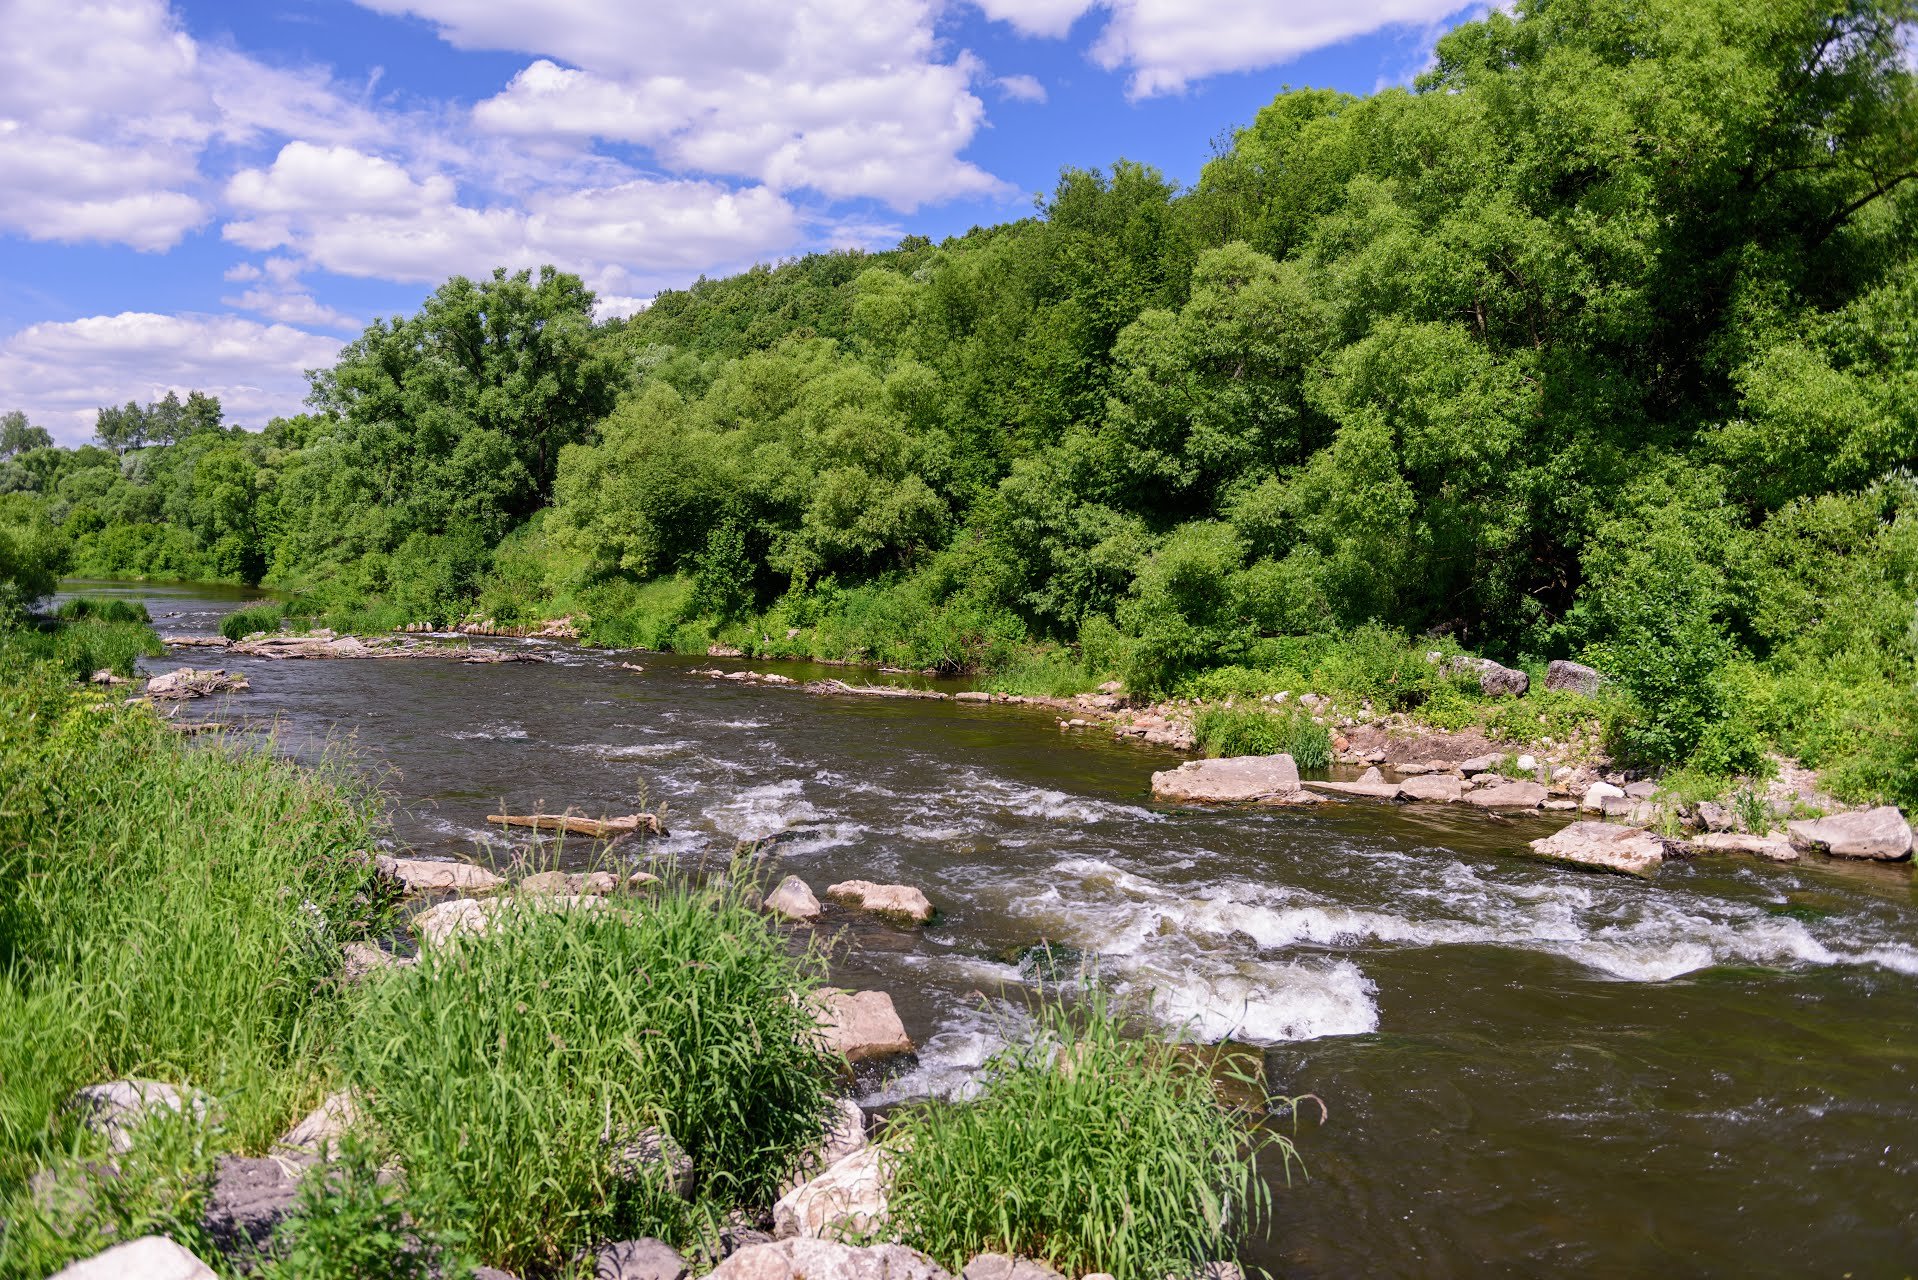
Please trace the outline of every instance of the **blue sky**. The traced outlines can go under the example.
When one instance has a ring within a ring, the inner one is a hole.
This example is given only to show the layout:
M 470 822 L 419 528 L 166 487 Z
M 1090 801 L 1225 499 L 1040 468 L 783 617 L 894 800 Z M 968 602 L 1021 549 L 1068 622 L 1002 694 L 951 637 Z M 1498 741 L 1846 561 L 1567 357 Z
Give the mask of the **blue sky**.
M 608 314 L 633 311 L 660 289 L 816 248 L 889 245 L 908 232 L 935 237 L 1026 214 L 1063 168 L 1143 160 L 1182 182 L 1194 180 L 1214 138 L 1247 120 L 1283 86 L 1330 86 L 1361 94 L 1411 80 L 1443 30 L 1477 11 L 1448 0 L 720 0 L 676 7 L 632 0 L 253 0 L 0 0 L 0 250 L 0 408 L 20 407 L 68 443 L 88 435 L 94 406 L 199 387 L 223 396 L 231 418 L 252 425 L 300 406 L 303 368 L 323 363 L 371 317 L 409 311 L 446 275 L 552 261 L 587 278 Z

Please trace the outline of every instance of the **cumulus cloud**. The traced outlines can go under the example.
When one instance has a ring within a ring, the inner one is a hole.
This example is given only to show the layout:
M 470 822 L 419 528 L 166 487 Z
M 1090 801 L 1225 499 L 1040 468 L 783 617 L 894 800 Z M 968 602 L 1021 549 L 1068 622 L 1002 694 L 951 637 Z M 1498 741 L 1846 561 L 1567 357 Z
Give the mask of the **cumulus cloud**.
M 332 363 L 341 341 L 282 323 L 266 324 L 234 316 L 125 313 L 32 325 L 0 340 L 0 384 L 9 390 L 9 407 L 19 407 L 63 443 L 76 444 L 91 436 L 97 407 L 136 399 L 145 401 L 197 389 L 219 396 L 230 420 L 257 426 L 273 416 L 300 411 L 306 391 L 303 370 Z
M 1048 96 L 1045 86 L 1035 77 L 1024 73 L 995 78 L 994 84 L 1002 96 L 1011 100 L 1040 104 L 1046 103 Z
M 369 8 L 424 17 L 457 47 L 499 49 L 537 56 L 498 93 L 476 105 L 472 119 L 484 131 L 524 137 L 596 139 L 645 145 L 670 169 L 747 178 L 781 191 L 809 189 L 830 198 L 872 197 L 905 211 L 948 198 L 994 192 L 1003 184 L 960 156 L 984 121 L 984 104 L 971 92 L 972 70 L 964 55 L 942 61 L 933 36 L 933 0 L 713 0 L 701 6 L 633 5 L 594 0 L 567 0 L 533 9 L 468 4 L 461 0 L 360 0 Z

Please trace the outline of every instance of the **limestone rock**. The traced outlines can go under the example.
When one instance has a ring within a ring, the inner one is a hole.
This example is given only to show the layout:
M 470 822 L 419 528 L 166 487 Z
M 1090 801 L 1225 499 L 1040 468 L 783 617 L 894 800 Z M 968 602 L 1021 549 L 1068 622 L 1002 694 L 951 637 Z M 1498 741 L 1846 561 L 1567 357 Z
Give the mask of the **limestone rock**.
M 594 1280 L 684 1280 L 689 1270 L 688 1265 L 678 1252 L 664 1242 L 651 1237 L 608 1244 L 595 1250 Z
M 1779 833 L 1760 835 L 1750 833 L 1709 831 L 1693 838 L 1686 842 L 1693 851 L 1703 853 L 1743 853 L 1781 862 L 1798 860 L 1800 855 L 1787 836 Z
M 1549 837 L 1531 842 L 1531 848 L 1541 856 L 1603 870 L 1615 871 L 1648 878 L 1657 871 L 1665 855 L 1665 841 L 1645 830 L 1598 821 L 1581 821 L 1570 825 Z
M 1402 798 L 1413 801 L 1443 803 L 1457 802 L 1463 798 L 1465 791 L 1464 785 L 1459 779 L 1448 774 L 1428 773 L 1404 778 L 1399 785 Z
M 1466 803 L 1485 808 L 1538 809 L 1548 797 L 1547 789 L 1543 785 L 1529 781 L 1509 781 L 1474 790 L 1464 797 Z
M 412 920 L 413 929 L 423 945 L 440 946 L 462 935 L 482 936 L 489 931 L 491 920 L 477 899 L 461 898 L 437 904 L 418 914 Z
M 1476 678 L 1481 693 L 1488 697 L 1522 696 L 1529 690 L 1529 677 L 1525 672 L 1504 666 L 1489 659 L 1461 655 L 1447 663 L 1444 669 L 1446 674 L 1467 674 Z
M 828 886 L 827 893 L 828 898 L 854 905 L 874 914 L 902 921 L 922 924 L 930 920 L 933 914 L 932 905 L 921 890 L 911 886 L 879 884 L 863 880 L 852 880 Z
M 279 1140 L 277 1148 L 284 1151 L 311 1154 L 318 1154 L 325 1148 L 336 1144 L 346 1131 L 359 1121 L 358 1108 L 351 1091 L 342 1090 L 328 1096 Z
M 1636 800 L 1643 800 L 1650 799 L 1656 796 L 1659 789 L 1656 783 L 1649 780 L 1639 780 L 1628 784 L 1623 789 L 1626 796 Z
M 1173 770 L 1152 774 L 1153 795 L 1160 800 L 1194 803 L 1222 803 L 1307 804 L 1318 802 L 1322 798 L 1302 788 L 1294 759 L 1284 753 L 1270 756 L 1247 756 L 1188 761 Z
M 472 864 L 448 860 L 411 858 L 397 858 L 380 856 L 375 863 L 382 872 L 399 880 L 409 892 L 456 890 L 471 893 L 490 891 L 504 882 L 501 877 L 486 869 Z
M 767 909 L 789 920 L 808 922 L 818 918 L 822 912 L 819 901 L 805 881 L 795 875 L 787 875 L 764 902 Z
M 1896 806 L 1881 806 L 1873 809 L 1838 814 L 1819 819 L 1788 822 L 1787 829 L 1791 843 L 1796 847 L 1825 853 L 1837 857 L 1893 861 L 1910 858 L 1913 848 L 1913 832 Z
M 518 884 L 518 889 L 525 894 L 556 896 L 607 895 L 617 891 L 621 883 L 613 874 L 603 871 L 580 873 L 570 873 L 554 870 L 549 870 L 524 877 Z
M 153 1113 L 164 1109 L 185 1115 L 190 1108 L 195 1119 L 206 1120 L 210 1113 L 210 1104 L 203 1094 L 163 1082 L 139 1079 L 124 1079 L 84 1087 L 75 1091 L 68 1101 L 68 1108 L 80 1114 L 83 1125 L 107 1138 L 111 1150 L 122 1154 L 131 1148 L 134 1131 Z
M 751 1246 L 732 1254 L 709 1274 L 708 1280 L 954 1280 L 951 1276 L 925 1255 L 904 1246 L 888 1244 L 859 1247 L 826 1240 L 801 1237 Z
M 1700 803 L 1697 807 L 1697 816 L 1707 831 L 1715 833 L 1727 833 L 1732 831 L 1737 823 L 1735 817 L 1720 805 L 1709 801 Z
M 377 946 L 368 943 L 355 941 L 344 944 L 342 948 L 342 974 L 347 982 L 358 981 L 374 972 L 415 964 L 415 960 L 410 957 L 397 957 Z
M 1548 665 L 1545 681 L 1545 689 L 1569 692 L 1589 697 L 1597 694 L 1602 680 L 1600 673 L 1591 667 L 1568 660 L 1553 660 Z
M 891 1174 L 890 1157 L 881 1147 L 865 1146 L 830 1166 L 824 1173 L 792 1190 L 774 1205 L 774 1238 L 782 1240 L 798 1237 L 829 1239 L 860 1238 L 878 1229 L 886 1221 Z
M 1477 775 L 1495 771 L 1503 760 L 1502 754 L 1487 754 L 1465 760 L 1458 765 L 1458 772 L 1469 778 Z
M 889 996 L 885 992 L 829 990 L 821 993 L 819 1023 L 825 1044 L 849 1063 L 912 1052 L 913 1046 Z
M 785 1195 L 867 1145 L 864 1111 L 850 1098 L 835 1098 L 822 1132 L 819 1148 L 805 1157 L 796 1172 L 781 1187 L 781 1196 Z
M 116 1246 L 89 1259 L 74 1263 L 56 1273 L 50 1280 L 217 1280 L 216 1273 L 192 1253 L 172 1241 L 160 1236 L 145 1236 Z
M 963 1280 L 1063 1280 L 1059 1273 L 1042 1261 L 996 1253 L 979 1254 L 966 1264 L 961 1273 Z
M 694 1189 L 694 1168 L 691 1158 L 671 1135 L 663 1129 L 652 1127 L 643 1130 L 625 1142 L 612 1144 L 611 1165 L 614 1175 L 627 1180 L 658 1179 L 675 1194 L 689 1199 Z
M 1612 784 L 1601 781 L 1594 781 L 1586 790 L 1581 799 L 1581 807 L 1588 812 L 1603 812 L 1605 803 L 1609 798 L 1622 800 L 1626 798 L 1624 790 Z

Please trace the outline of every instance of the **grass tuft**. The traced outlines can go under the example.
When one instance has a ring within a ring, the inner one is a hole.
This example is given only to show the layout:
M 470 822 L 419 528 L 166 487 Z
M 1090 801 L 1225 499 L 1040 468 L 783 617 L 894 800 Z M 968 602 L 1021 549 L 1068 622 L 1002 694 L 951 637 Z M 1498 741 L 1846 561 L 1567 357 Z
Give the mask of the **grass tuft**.
M 1194 730 L 1199 746 L 1211 757 L 1289 753 L 1300 770 L 1322 769 L 1330 765 L 1332 752 L 1330 730 L 1302 711 L 1272 712 L 1254 708 L 1207 706 L 1195 717 Z

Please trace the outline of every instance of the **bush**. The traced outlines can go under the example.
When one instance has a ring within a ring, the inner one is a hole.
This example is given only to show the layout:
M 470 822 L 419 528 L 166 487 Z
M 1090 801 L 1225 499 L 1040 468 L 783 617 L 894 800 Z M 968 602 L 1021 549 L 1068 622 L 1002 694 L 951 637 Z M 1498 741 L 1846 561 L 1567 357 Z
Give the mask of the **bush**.
M 303 1177 L 293 1210 L 275 1232 L 275 1259 L 263 1272 L 264 1280 L 421 1280 L 434 1276 L 453 1278 L 470 1275 L 471 1268 L 445 1238 L 424 1240 L 406 1222 L 400 1188 L 382 1179 L 376 1149 L 350 1131 L 332 1152 L 330 1163 Z
M 1208 706 L 1195 717 L 1194 730 L 1200 747 L 1210 756 L 1268 755 L 1282 753 L 1290 754 L 1299 768 L 1309 770 L 1326 768 L 1331 762 L 1331 735 L 1329 729 L 1303 712 L 1274 713 L 1252 708 Z
M 767 1203 L 821 1133 L 833 1067 L 817 1040 L 805 997 L 824 973 L 819 951 L 789 953 L 783 935 L 750 905 L 743 884 L 697 886 L 674 878 L 645 909 L 510 910 L 488 936 L 425 951 L 418 966 L 385 976 L 372 993 L 343 1056 L 343 1071 L 368 1101 L 367 1115 L 407 1180 L 409 1213 L 430 1234 L 463 1227 L 477 1256 L 520 1273 L 553 1274 L 580 1248 L 636 1235 L 684 1240 L 703 1217 L 706 1231 L 729 1207 Z M 672 1194 L 656 1164 L 622 1176 L 620 1155 L 650 1132 L 667 1134 L 691 1159 L 700 1197 L 696 1211 Z
M 150 626 L 142 622 L 108 621 L 86 618 L 78 621 L 56 621 L 51 624 L 0 633 L 0 650 L 8 650 L 22 660 L 39 660 L 75 679 L 84 679 L 102 668 L 130 678 L 138 657 L 159 657 L 165 650 Z
M 279 604 L 265 602 L 242 607 L 225 615 L 220 622 L 220 634 L 230 641 L 238 641 L 257 632 L 273 632 L 279 630 L 286 614 L 285 607 Z
M 1068 1276 L 1102 1270 L 1122 1280 L 1153 1280 L 1193 1274 L 1203 1261 L 1232 1259 L 1237 1243 L 1264 1224 L 1270 1199 L 1258 1171 L 1262 1156 L 1276 1148 L 1288 1165 L 1294 1157 L 1290 1141 L 1260 1127 L 1248 1110 L 1222 1108 L 1204 1064 L 1179 1046 L 1128 1038 L 1117 1012 L 1096 988 L 1086 1006 L 1070 1011 L 1062 1003 L 1041 1002 L 1038 1036 L 1001 1050 L 984 1067 L 982 1095 L 967 1103 L 924 1103 L 898 1112 L 888 1132 L 898 1167 L 889 1205 L 896 1236 L 955 1272 L 979 1252 L 995 1251 L 1041 1259 Z
M 152 620 L 143 603 L 118 598 L 81 596 L 64 601 L 56 611 L 55 617 L 63 621 L 95 620 L 103 622 L 149 624 Z

